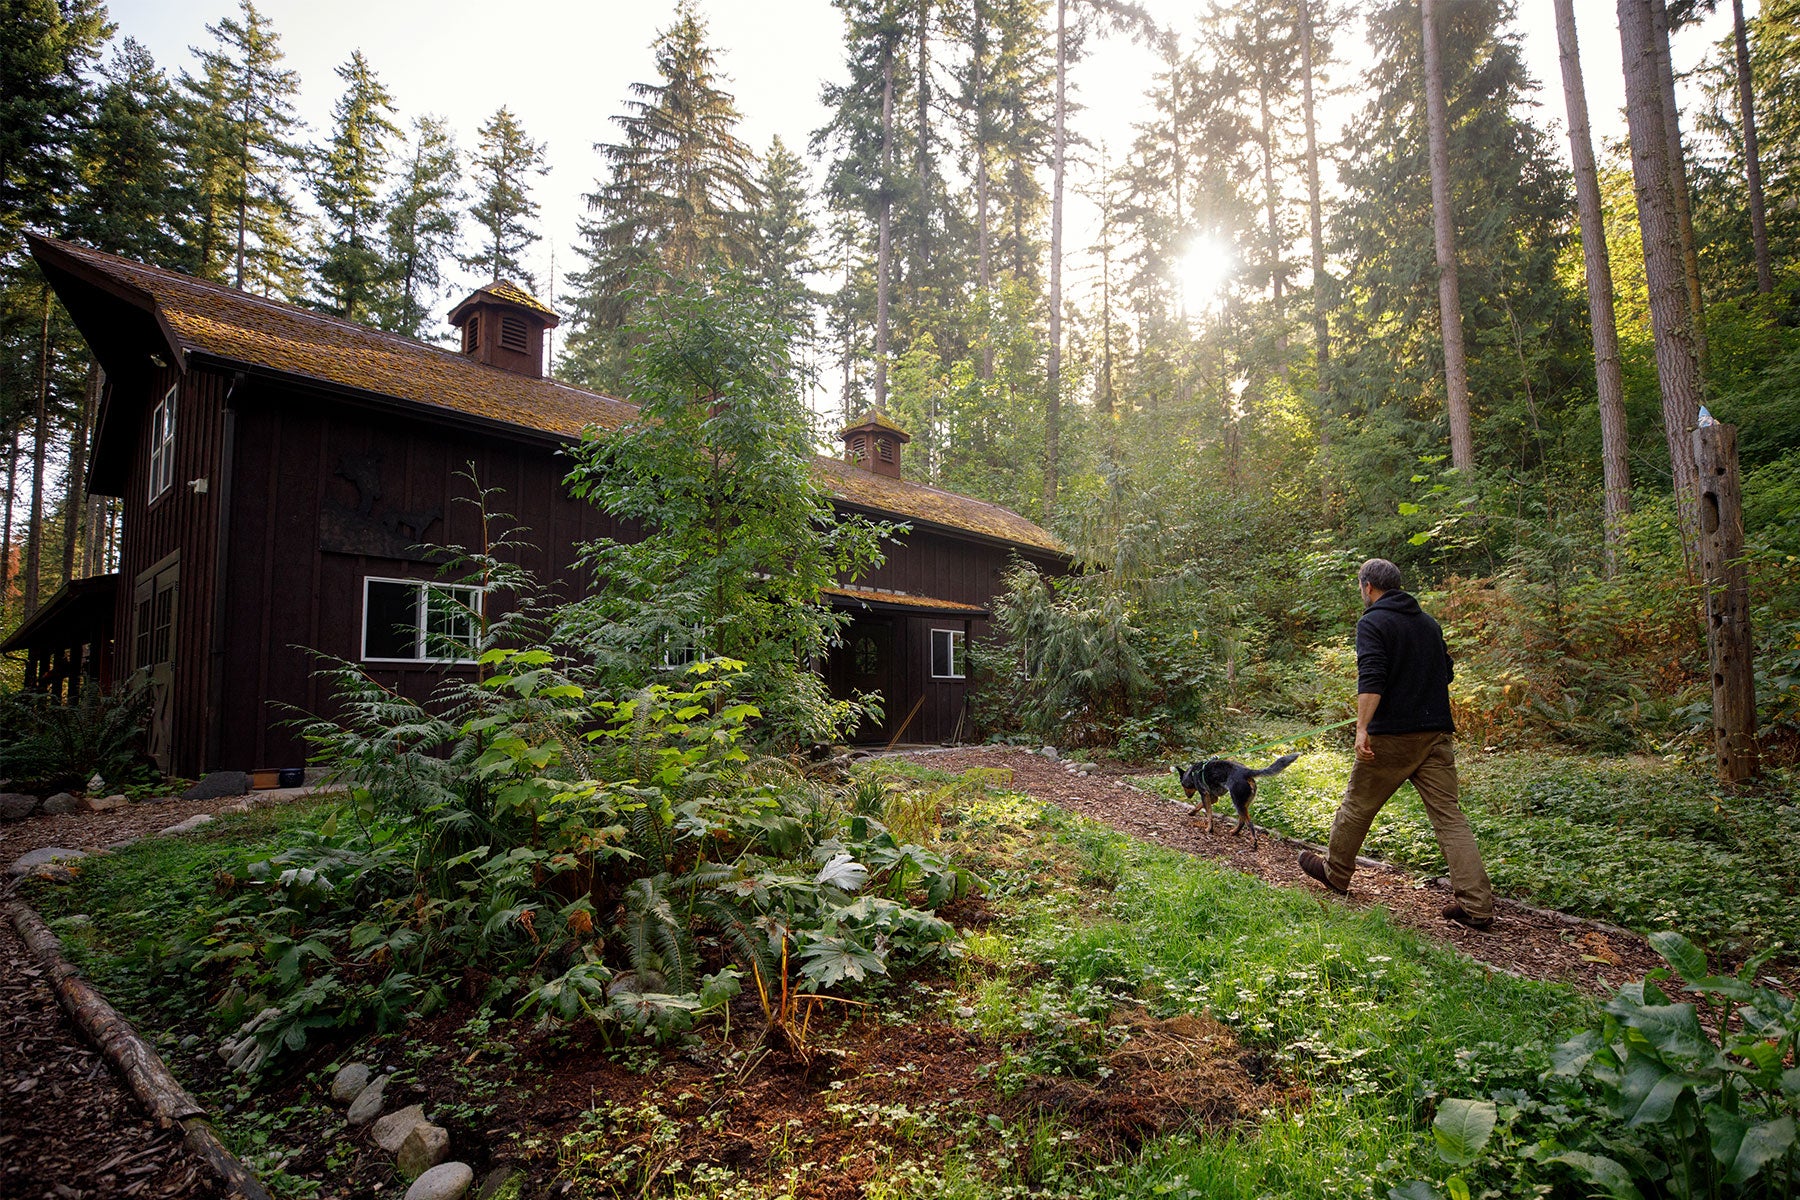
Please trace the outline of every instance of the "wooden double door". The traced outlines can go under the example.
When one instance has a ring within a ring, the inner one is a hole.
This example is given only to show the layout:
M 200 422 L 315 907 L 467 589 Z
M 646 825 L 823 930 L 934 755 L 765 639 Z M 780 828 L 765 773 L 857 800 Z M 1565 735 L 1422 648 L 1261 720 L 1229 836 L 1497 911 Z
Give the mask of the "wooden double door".
M 881 693 L 883 712 L 879 720 L 866 717 L 848 737 L 852 743 L 886 742 L 906 713 L 895 709 L 904 701 L 904 672 L 901 657 L 904 630 L 898 619 L 876 615 L 858 615 L 844 631 L 843 644 L 832 649 L 827 660 L 826 681 L 833 698 L 850 699 L 858 693 Z

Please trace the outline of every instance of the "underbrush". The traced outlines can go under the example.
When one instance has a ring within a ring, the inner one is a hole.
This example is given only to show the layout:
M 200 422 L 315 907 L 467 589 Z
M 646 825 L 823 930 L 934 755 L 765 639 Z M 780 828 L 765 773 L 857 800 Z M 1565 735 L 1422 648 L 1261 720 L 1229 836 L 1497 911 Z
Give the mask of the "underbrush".
M 1685 767 L 1645 758 L 1593 759 L 1538 752 L 1460 755 L 1462 802 L 1497 890 L 1514 898 L 1639 929 L 1677 929 L 1723 955 L 1739 960 L 1761 949 L 1800 947 L 1800 859 L 1792 851 L 1800 839 L 1800 804 L 1791 772 L 1773 772 L 1756 789 L 1729 790 Z M 1346 750 L 1314 747 L 1282 774 L 1262 781 L 1255 810 L 1257 822 L 1306 841 L 1325 842 L 1352 763 Z M 1447 870 L 1422 804 L 1410 787 L 1403 787 L 1376 818 L 1363 853 L 1436 875 Z M 1176 799 L 1180 793 L 1172 777 L 1154 775 L 1135 782 Z
M 771 1056 L 753 993 L 726 1002 L 735 1019 L 693 1025 L 659 1045 L 573 1024 L 536 1029 L 531 1014 L 466 991 L 444 1013 L 365 1040 L 353 1053 L 399 1066 L 398 1084 L 441 1116 L 475 1161 L 522 1164 L 536 1187 L 582 1197 L 880 1197 L 887 1199 L 1338 1197 L 1485 1195 L 1578 1194 L 1580 1175 L 1568 1164 L 1521 1156 L 1521 1148 L 1615 1121 L 1598 1090 L 1553 1091 L 1554 1048 L 1602 1016 L 1573 990 L 1499 975 L 1389 921 L 1380 909 L 1359 912 L 1132 839 L 1012 791 L 1004 770 L 950 775 L 900 760 L 862 766 L 842 792 L 847 816 L 903 829 L 921 853 L 964 864 L 984 879 L 984 899 L 967 896 L 944 911 L 962 924 L 959 953 L 922 972 L 874 978 L 856 1006 L 830 1005 L 794 1027 L 808 1054 Z M 86 970 L 170 1048 L 218 991 L 157 948 L 188 915 L 216 905 L 215 872 L 304 842 L 331 807 L 261 811 L 187 839 L 156 839 L 90 863 L 73 884 L 33 886 Z M 210 1094 L 238 1105 L 229 1132 L 295 1196 L 385 1185 L 387 1168 L 364 1164 L 323 1095 L 334 1053 L 309 1053 L 302 1068 L 252 1085 L 223 1082 L 207 1042 L 202 1061 L 173 1056 L 216 1081 Z M 1496 1105 L 1498 1128 L 1470 1157 L 1445 1158 L 1439 1133 L 1465 1097 Z

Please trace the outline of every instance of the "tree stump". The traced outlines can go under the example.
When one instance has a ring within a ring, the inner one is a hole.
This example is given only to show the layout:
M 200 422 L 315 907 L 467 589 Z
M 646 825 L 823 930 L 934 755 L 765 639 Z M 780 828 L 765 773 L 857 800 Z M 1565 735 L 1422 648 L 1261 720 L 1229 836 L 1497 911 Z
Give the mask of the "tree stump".
M 1714 734 L 1720 781 L 1733 784 L 1754 777 L 1759 769 L 1751 629 L 1735 427 L 1716 423 L 1695 428 L 1691 436 L 1698 474 L 1700 563 L 1706 604 L 1707 637 L 1712 677 Z

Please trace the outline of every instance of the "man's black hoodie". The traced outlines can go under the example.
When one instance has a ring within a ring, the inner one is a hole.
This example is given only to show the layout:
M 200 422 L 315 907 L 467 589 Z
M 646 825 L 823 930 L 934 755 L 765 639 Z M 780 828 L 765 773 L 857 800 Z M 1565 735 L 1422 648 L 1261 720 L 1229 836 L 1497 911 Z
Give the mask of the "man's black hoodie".
M 1439 624 L 1422 610 L 1410 593 L 1392 589 L 1368 606 L 1357 624 L 1358 692 L 1383 696 L 1368 729 L 1374 735 L 1454 730 L 1447 686 L 1454 672 Z

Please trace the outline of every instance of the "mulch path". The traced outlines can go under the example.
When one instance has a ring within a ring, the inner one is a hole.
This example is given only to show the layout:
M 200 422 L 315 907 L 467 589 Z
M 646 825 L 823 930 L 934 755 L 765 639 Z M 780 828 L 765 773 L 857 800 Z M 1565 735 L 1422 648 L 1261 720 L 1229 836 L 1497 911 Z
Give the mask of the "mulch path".
M 217 1194 L 210 1171 L 184 1147 L 180 1130 L 162 1130 L 148 1117 L 127 1085 L 76 1031 L 9 921 L 0 916 L 0 1195 L 12 1200 L 82 1200 L 105 1197 L 207 1197 Z M 228 812 L 244 798 L 136 804 L 109 812 L 51 815 L 0 825 L 0 870 L 30 850 L 51 846 L 92 851 L 156 833 L 194 814 Z
M 1566 983 L 1592 995 L 1611 995 L 1619 986 L 1665 964 L 1641 936 L 1609 926 L 1535 912 L 1503 898 L 1498 903 L 1494 928 L 1481 933 L 1442 919 L 1441 909 L 1452 897 L 1436 883 L 1396 868 L 1359 868 L 1347 899 L 1334 896 L 1300 872 L 1294 846 L 1265 831 L 1259 849 L 1252 849 L 1248 835 L 1233 837 L 1236 820 L 1228 801 L 1215 806 L 1215 833 L 1208 834 L 1203 820 L 1196 824 L 1181 806 L 1123 782 L 1126 776 L 1146 774 L 1144 769 L 1098 763 L 1086 779 L 1071 772 L 1061 763 L 1018 749 L 964 748 L 912 754 L 923 765 L 950 771 L 986 766 L 1011 769 L 1017 789 L 1108 825 L 1133 837 L 1215 860 L 1274 885 L 1308 890 L 1323 904 L 1341 904 L 1354 909 L 1383 906 L 1394 922 L 1450 945 L 1480 963 L 1526 978 Z

